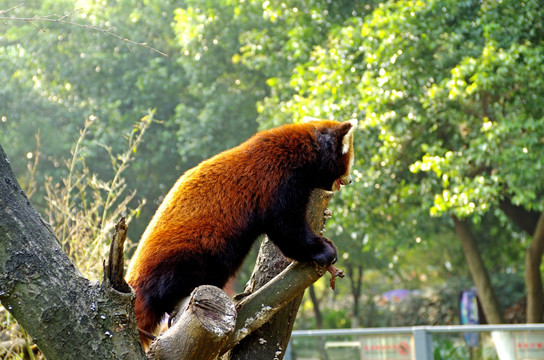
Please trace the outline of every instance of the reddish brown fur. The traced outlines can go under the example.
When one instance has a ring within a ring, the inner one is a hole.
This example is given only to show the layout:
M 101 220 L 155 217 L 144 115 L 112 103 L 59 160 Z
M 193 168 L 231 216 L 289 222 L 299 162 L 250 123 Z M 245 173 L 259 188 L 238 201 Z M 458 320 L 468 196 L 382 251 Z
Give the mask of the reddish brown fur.
M 258 235 L 266 232 L 285 255 L 300 261 L 315 261 L 328 264 L 336 258 L 336 250 L 330 241 L 312 233 L 305 220 L 306 205 L 312 188 L 331 189 L 336 179 L 344 179 L 349 172 L 351 151 L 343 155 L 340 150 L 342 139 L 355 124 L 321 121 L 286 126 L 259 133 L 237 147 L 216 155 L 188 171 L 178 180 L 163 202 L 146 230 L 129 266 L 127 280 L 137 293 L 135 309 L 138 325 L 142 330 L 152 333 L 165 313 L 172 311 L 177 301 L 186 296 L 198 285 L 210 284 L 222 287 L 238 268 Z

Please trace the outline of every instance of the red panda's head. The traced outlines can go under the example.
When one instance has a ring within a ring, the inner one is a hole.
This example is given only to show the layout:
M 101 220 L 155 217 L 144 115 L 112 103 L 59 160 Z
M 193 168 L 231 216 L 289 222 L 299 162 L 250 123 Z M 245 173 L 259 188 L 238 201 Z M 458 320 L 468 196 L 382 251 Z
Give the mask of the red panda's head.
M 327 190 L 336 191 L 340 189 L 341 185 L 346 185 L 352 182 L 351 171 L 354 161 L 353 135 L 358 123 L 356 119 L 352 119 L 344 122 L 326 121 L 318 121 L 314 122 L 316 137 L 319 150 L 318 160 L 320 164 L 320 176 L 323 181 L 319 186 Z

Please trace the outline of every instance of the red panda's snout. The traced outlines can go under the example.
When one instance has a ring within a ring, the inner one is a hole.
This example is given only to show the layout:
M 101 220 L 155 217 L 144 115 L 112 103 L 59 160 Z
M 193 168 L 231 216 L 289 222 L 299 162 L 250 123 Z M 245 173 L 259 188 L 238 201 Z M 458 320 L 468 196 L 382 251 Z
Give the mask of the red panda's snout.
M 351 174 L 347 174 L 344 176 L 335 180 L 331 188 L 331 191 L 339 191 L 342 185 L 347 185 L 351 184 L 352 180 Z
M 339 179 L 341 185 L 347 185 L 351 184 L 352 180 L 352 178 L 351 174 L 347 174 Z

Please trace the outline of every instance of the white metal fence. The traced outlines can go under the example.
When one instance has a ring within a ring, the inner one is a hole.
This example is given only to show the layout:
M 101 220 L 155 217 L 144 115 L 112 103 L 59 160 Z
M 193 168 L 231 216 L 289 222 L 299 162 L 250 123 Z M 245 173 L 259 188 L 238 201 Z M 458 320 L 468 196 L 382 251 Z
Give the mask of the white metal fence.
M 323 340 L 321 345 L 328 346 L 353 346 L 358 348 L 358 355 L 353 360 L 379 359 L 388 360 L 406 359 L 417 360 L 433 360 L 433 335 L 444 334 L 489 333 L 499 360 L 533 360 L 544 359 L 544 324 L 521 324 L 517 325 L 464 325 L 442 326 L 425 326 L 386 328 L 369 328 L 325 330 L 303 330 L 293 331 L 290 345 L 284 359 L 289 360 L 298 360 L 297 356 L 293 354 L 293 347 L 292 342 L 305 337 L 316 337 Z M 341 337 L 350 337 L 353 341 L 334 341 Z

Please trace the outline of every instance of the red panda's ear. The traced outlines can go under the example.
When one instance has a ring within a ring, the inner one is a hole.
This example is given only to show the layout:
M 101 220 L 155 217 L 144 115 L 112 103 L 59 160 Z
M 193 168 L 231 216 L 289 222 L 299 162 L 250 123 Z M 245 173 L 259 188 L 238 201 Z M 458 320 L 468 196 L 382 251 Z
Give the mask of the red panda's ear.
M 351 119 L 340 124 L 340 128 L 338 134 L 343 139 L 341 140 L 342 146 L 342 154 L 347 154 L 351 146 L 354 132 L 357 126 L 358 122 L 356 119 Z

